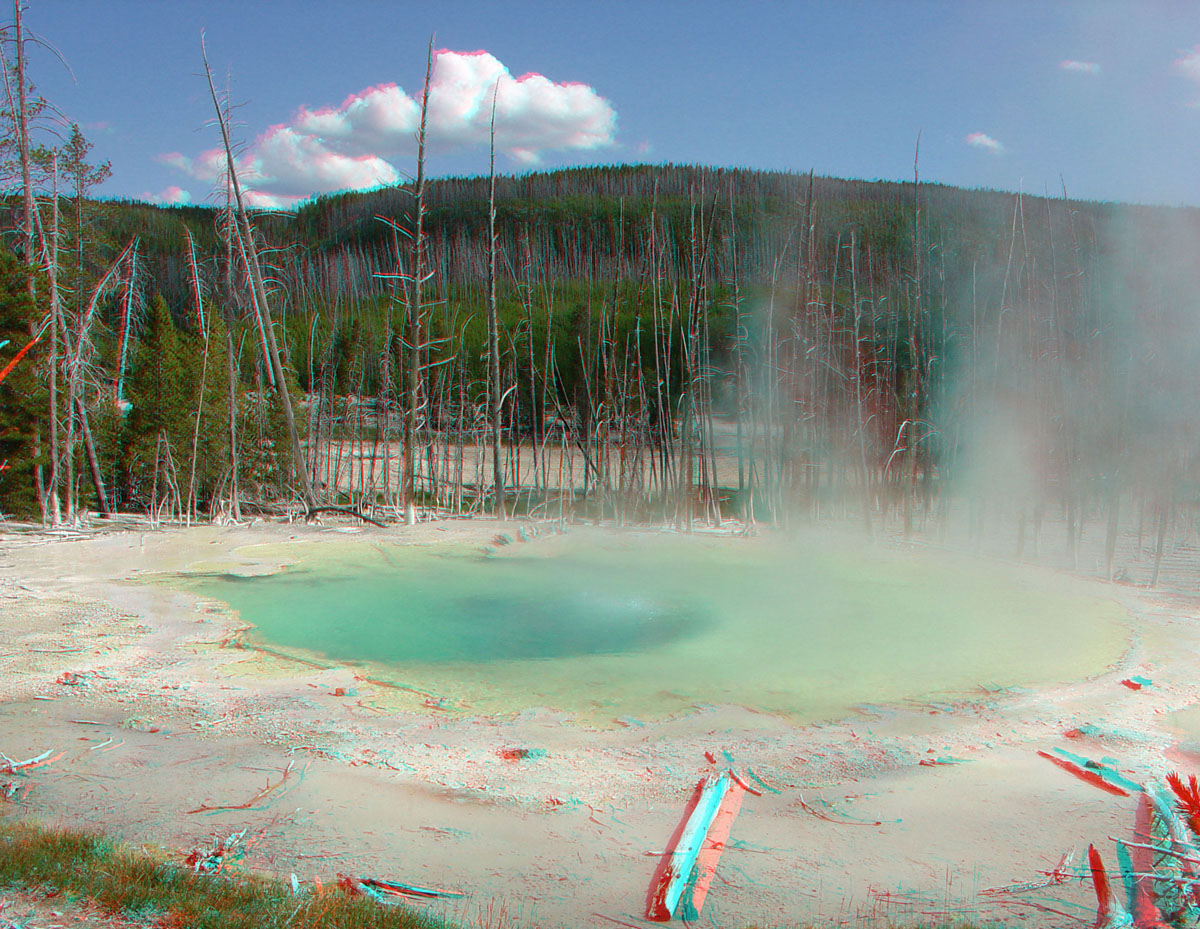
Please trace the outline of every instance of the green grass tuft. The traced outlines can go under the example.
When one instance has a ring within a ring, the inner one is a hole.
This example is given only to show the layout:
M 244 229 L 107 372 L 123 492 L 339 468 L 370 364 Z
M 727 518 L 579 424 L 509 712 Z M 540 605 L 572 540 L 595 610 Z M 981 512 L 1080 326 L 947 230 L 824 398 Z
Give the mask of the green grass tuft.
M 367 899 L 350 896 L 336 888 L 321 894 L 293 895 L 286 883 L 257 876 L 230 874 L 200 874 L 142 852 L 115 844 L 97 835 L 64 828 L 45 828 L 22 822 L 0 821 L 0 888 L 52 888 L 60 892 L 93 900 L 111 912 L 150 920 L 167 929 L 279 929 L 302 926 L 317 929 L 448 929 L 448 923 L 405 907 L 385 907 Z
M 402 906 L 389 907 L 361 897 L 351 897 L 337 887 L 320 894 L 307 893 L 296 897 L 284 882 L 259 876 L 227 873 L 202 875 L 140 850 L 120 845 L 92 833 L 63 828 L 47 828 L 24 822 L 0 819 L 0 889 L 53 889 L 67 895 L 90 899 L 115 914 L 149 922 L 162 929 L 397 929 L 454 929 L 450 923 Z M 925 925 L 922 929 L 1003 929 L 999 925 L 954 921 Z

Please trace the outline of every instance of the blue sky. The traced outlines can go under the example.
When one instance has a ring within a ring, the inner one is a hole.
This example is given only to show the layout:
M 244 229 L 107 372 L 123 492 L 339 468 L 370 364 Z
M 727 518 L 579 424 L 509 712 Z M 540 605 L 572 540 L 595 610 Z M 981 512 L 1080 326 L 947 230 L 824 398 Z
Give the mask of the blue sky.
M 410 125 L 431 32 L 440 51 L 434 82 L 437 104 L 427 169 L 434 175 L 487 171 L 486 122 L 497 81 L 500 171 L 595 163 L 665 161 L 802 171 L 870 179 L 911 179 L 914 144 L 921 133 L 921 179 L 963 186 L 1060 193 L 1062 176 L 1072 197 L 1200 206 L 1200 4 L 1188 2 L 843 2 L 381 2 L 191 2 L 183 0 L 30 0 L 25 25 L 63 52 L 75 78 L 46 50 L 31 50 L 30 75 L 41 92 L 81 127 L 114 169 L 100 195 L 203 201 L 210 197 L 217 144 L 200 58 L 200 30 L 205 29 L 210 62 L 222 81 L 228 72 L 246 151 L 243 164 L 262 204 L 286 205 L 318 191 L 394 180 L 414 170 Z

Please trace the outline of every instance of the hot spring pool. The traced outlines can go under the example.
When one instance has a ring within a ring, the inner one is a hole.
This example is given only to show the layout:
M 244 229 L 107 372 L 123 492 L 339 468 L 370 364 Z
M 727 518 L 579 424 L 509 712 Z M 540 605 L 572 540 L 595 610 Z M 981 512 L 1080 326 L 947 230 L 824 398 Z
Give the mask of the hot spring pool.
M 643 534 L 580 534 L 509 547 L 490 558 L 471 548 L 337 542 L 247 549 L 249 559 L 287 564 L 280 573 L 258 576 L 198 572 L 183 576 L 187 589 L 224 601 L 254 626 L 252 641 L 290 652 L 366 667 L 371 674 L 441 696 L 466 713 L 499 714 L 546 706 L 590 723 L 659 718 L 706 705 L 739 705 L 807 722 L 841 717 L 858 705 L 964 694 L 987 688 L 1077 679 L 1099 672 L 1119 658 L 1128 638 L 1122 609 L 1056 577 L 951 555 L 902 553 L 824 543 L 779 544 Z

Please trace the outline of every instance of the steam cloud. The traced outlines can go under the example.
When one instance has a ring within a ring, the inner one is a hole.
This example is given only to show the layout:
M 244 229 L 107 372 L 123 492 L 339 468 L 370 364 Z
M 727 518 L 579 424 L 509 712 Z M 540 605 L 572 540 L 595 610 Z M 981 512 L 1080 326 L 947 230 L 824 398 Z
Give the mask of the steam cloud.
M 589 150 L 613 144 L 617 117 L 612 105 L 589 86 L 578 83 L 557 83 L 539 74 L 512 75 L 498 59 L 486 51 L 464 52 L 436 51 L 429 95 L 428 145 L 434 152 L 488 144 L 494 92 L 496 96 L 496 148 L 522 165 L 538 164 L 546 151 Z M 395 84 L 380 84 L 351 95 L 337 107 L 301 108 L 288 123 L 273 126 L 260 136 L 238 163 L 251 206 L 285 207 L 316 193 L 396 184 L 402 176 L 392 160 L 413 155 L 420 116 L 420 91 L 411 96 Z M 216 148 L 192 158 L 177 152 L 162 154 L 159 160 L 211 184 L 224 174 L 224 154 Z

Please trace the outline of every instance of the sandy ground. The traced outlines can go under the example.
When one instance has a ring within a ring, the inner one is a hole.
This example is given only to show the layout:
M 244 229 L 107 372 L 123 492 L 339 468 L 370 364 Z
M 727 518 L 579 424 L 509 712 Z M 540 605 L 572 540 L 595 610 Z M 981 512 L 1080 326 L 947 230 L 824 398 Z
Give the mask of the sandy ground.
M 1076 880 L 1046 889 L 991 893 L 1014 883 L 1036 884 L 1073 848 L 1077 864 L 1090 841 L 1112 858 L 1111 836 L 1130 836 L 1134 804 L 1075 779 L 1036 754 L 1057 745 L 1094 758 L 1110 755 L 1134 779 L 1200 769 L 1200 751 L 1169 714 L 1200 703 L 1200 608 L 1195 597 L 1096 584 L 1129 608 L 1129 649 L 1119 663 L 1089 680 L 1038 689 L 985 693 L 972 702 L 877 709 L 838 723 L 803 727 L 741 708 L 710 708 L 666 722 L 601 730 L 569 724 L 545 709 L 501 719 L 452 715 L 356 677 L 353 668 L 320 669 L 224 645 L 238 624 L 220 605 L 134 578 L 202 562 L 230 563 L 238 547 L 269 542 L 386 538 L 422 543 L 453 541 L 486 544 L 502 527 L 489 520 L 458 520 L 384 530 L 286 525 L 113 532 L 78 538 L 9 532 L 0 536 L 0 752 L 19 760 L 50 750 L 60 758 L 22 778 L 17 800 L 0 804 L 0 814 L 95 828 L 179 855 L 246 828 L 244 867 L 327 884 L 341 871 L 463 891 L 466 897 L 436 906 L 455 921 L 478 926 L 641 926 L 650 876 L 698 778 L 718 764 L 753 770 L 779 792 L 746 797 L 700 921 L 718 927 L 906 922 L 953 912 L 1042 927 L 1091 923 L 1091 884 Z M 510 762 L 500 751 L 514 746 L 546 749 L 542 758 Z M 1154 681 L 1137 692 L 1119 682 L 1135 673 Z

